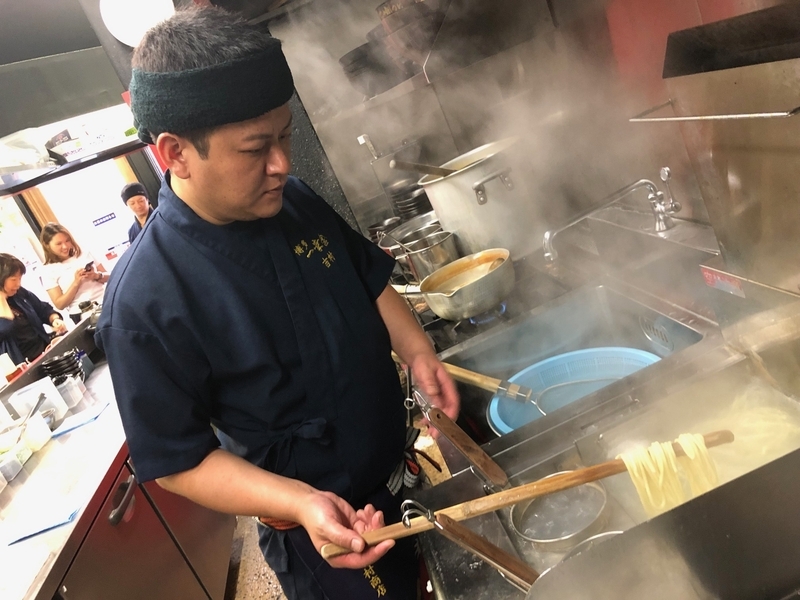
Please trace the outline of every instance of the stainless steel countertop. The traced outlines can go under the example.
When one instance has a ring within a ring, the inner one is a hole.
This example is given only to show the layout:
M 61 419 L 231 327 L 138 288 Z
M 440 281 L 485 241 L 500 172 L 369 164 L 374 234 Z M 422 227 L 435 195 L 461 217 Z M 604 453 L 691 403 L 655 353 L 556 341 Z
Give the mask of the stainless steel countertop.
M 93 520 L 104 489 L 110 487 L 114 477 L 127 456 L 127 448 L 107 365 L 98 366 L 86 382 L 87 393 L 76 408 L 88 408 L 101 401 L 110 400 L 110 404 L 96 420 L 50 441 L 29 459 L 20 473 L 0 495 L 0 539 L 44 515 L 79 510 L 71 522 L 34 536 L 11 546 L 0 546 L 0 597 L 9 600 L 41 598 L 52 598 L 71 561 Z

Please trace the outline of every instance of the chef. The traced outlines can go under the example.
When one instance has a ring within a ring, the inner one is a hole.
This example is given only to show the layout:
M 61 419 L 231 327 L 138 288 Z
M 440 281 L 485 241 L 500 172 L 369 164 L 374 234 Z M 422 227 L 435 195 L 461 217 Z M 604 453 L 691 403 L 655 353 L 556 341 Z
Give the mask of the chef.
M 220 8 L 180 11 L 148 32 L 134 52 L 130 102 L 141 138 L 153 144 L 169 169 L 159 195 L 159 207 L 131 250 L 122 256 L 108 285 L 96 339 L 106 355 L 138 480 L 155 480 L 166 489 L 222 512 L 262 517 L 260 546 L 290 599 L 416 598 L 416 563 L 410 538 L 366 548 L 360 533 L 399 520 L 400 491 L 386 484 L 405 468 L 406 411 L 391 353 L 393 348 L 412 369 L 420 387 L 453 419 L 460 406 L 456 389 L 407 306 L 388 284 L 394 261 L 350 227 L 308 186 L 290 175 L 293 79 L 278 41 Z M 353 553 L 325 562 L 318 552 L 328 542 L 353 549 Z
M 150 217 L 153 211 L 146 188 L 140 182 L 133 182 L 125 185 L 121 191 L 121 199 L 136 217 L 128 232 L 129 243 L 132 243 L 142 230 L 146 222 Z

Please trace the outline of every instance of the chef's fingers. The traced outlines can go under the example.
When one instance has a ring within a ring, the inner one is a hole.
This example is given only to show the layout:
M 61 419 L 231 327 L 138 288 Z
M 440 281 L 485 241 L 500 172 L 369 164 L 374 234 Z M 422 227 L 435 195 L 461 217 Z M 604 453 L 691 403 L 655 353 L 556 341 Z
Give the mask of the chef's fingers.
M 375 546 L 371 546 L 362 553 L 351 553 L 326 560 L 332 567 L 339 568 L 362 569 L 374 563 L 389 551 L 395 544 L 394 540 L 387 540 Z
M 368 504 L 364 508 L 356 511 L 357 516 L 360 522 L 367 524 L 369 524 L 376 512 L 375 506 Z
M 368 530 L 375 530 L 384 527 L 385 523 L 383 511 L 375 511 L 370 522 Z
M 354 529 L 360 534 L 364 532 L 381 528 L 385 525 L 385 520 L 383 511 L 377 510 L 373 505 L 369 504 L 356 512 L 359 519 L 354 525 Z
M 350 549 L 354 552 L 359 553 L 365 549 L 365 543 L 358 531 L 353 528 L 358 521 L 357 513 L 348 503 L 334 494 L 327 492 L 322 492 L 312 497 L 304 508 L 301 523 L 309 535 L 314 545 L 318 550 L 327 543 L 332 542 L 337 545 Z
M 437 405 L 444 413 L 454 421 L 458 416 L 460 408 L 460 399 L 455 382 L 442 366 L 436 373 L 440 385 L 441 393 L 439 399 L 440 404 Z
M 430 399 L 433 405 L 437 403 L 433 401 L 439 398 L 441 392 L 437 372 L 438 369 L 444 369 L 434 355 L 416 360 L 412 367 L 412 374 L 418 386 Z

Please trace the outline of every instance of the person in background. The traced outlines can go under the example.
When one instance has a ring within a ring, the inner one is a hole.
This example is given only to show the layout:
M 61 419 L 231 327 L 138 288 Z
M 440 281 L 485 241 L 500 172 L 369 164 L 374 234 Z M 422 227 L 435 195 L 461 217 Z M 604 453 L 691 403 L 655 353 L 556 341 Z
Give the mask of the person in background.
M 455 420 L 459 407 L 458 393 L 427 336 L 389 280 L 395 261 L 355 230 L 306 184 L 290 175 L 293 79 L 279 41 L 242 19 L 216 7 L 181 10 L 146 33 L 132 56 L 131 106 L 139 136 L 154 145 L 168 169 L 159 194 L 158 210 L 112 273 L 95 339 L 106 355 L 138 482 L 150 481 L 214 510 L 260 518 L 260 547 L 290 600 L 416 600 L 419 566 L 411 537 L 367 547 L 360 534 L 401 518 L 402 484 L 407 473 L 406 450 L 416 431 L 406 425 L 407 414 L 392 350 L 412 369 L 415 380 L 433 404 Z M 325 561 L 319 550 L 332 542 L 353 552 Z
M 150 217 L 153 211 L 146 188 L 139 182 L 127 183 L 122 189 L 121 197 L 126 206 L 134 213 L 135 219 L 128 231 L 128 238 L 131 245 L 139 234 L 147 221 Z
M 26 268 L 23 262 L 10 254 L 0 253 L 0 354 L 7 353 L 15 364 L 31 361 L 43 353 L 52 342 L 50 336 L 42 325 L 50 325 L 56 334 L 65 334 L 67 329 L 59 313 L 48 303 L 42 301 L 31 292 L 21 286 L 22 275 L 26 274 Z
M 43 227 L 40 240 L 45 256 L 45 263 L 42 276 L 42 284 L 57 309 L 68 309 L 70 317 L 77 324 L 80 320 L 81 313 L 80 304 L 85 301 L 102 302 L 105 287 L 108 277 L 104 267 L 89 253 L 84 253 L 66 228 L 61 225 L 50 222 Z

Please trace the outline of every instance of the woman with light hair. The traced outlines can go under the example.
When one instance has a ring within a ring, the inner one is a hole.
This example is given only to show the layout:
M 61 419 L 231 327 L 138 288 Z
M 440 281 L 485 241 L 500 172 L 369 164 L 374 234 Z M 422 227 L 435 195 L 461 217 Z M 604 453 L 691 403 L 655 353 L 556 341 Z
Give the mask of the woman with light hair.
M 80 304 L 84 302 L 102 302 L 105 287 L 108 277 L 104 267 L 96 261 L 91 254 L 82 252 L 80 247 L 66 228 L 56 223 L 47 223 L 42 230 L 40 240 L 45 256 L 45 262 L 42 278 L 42 284 L 57 309 L 67 309 L 74 322 L 79 322 L 81 313 Z

